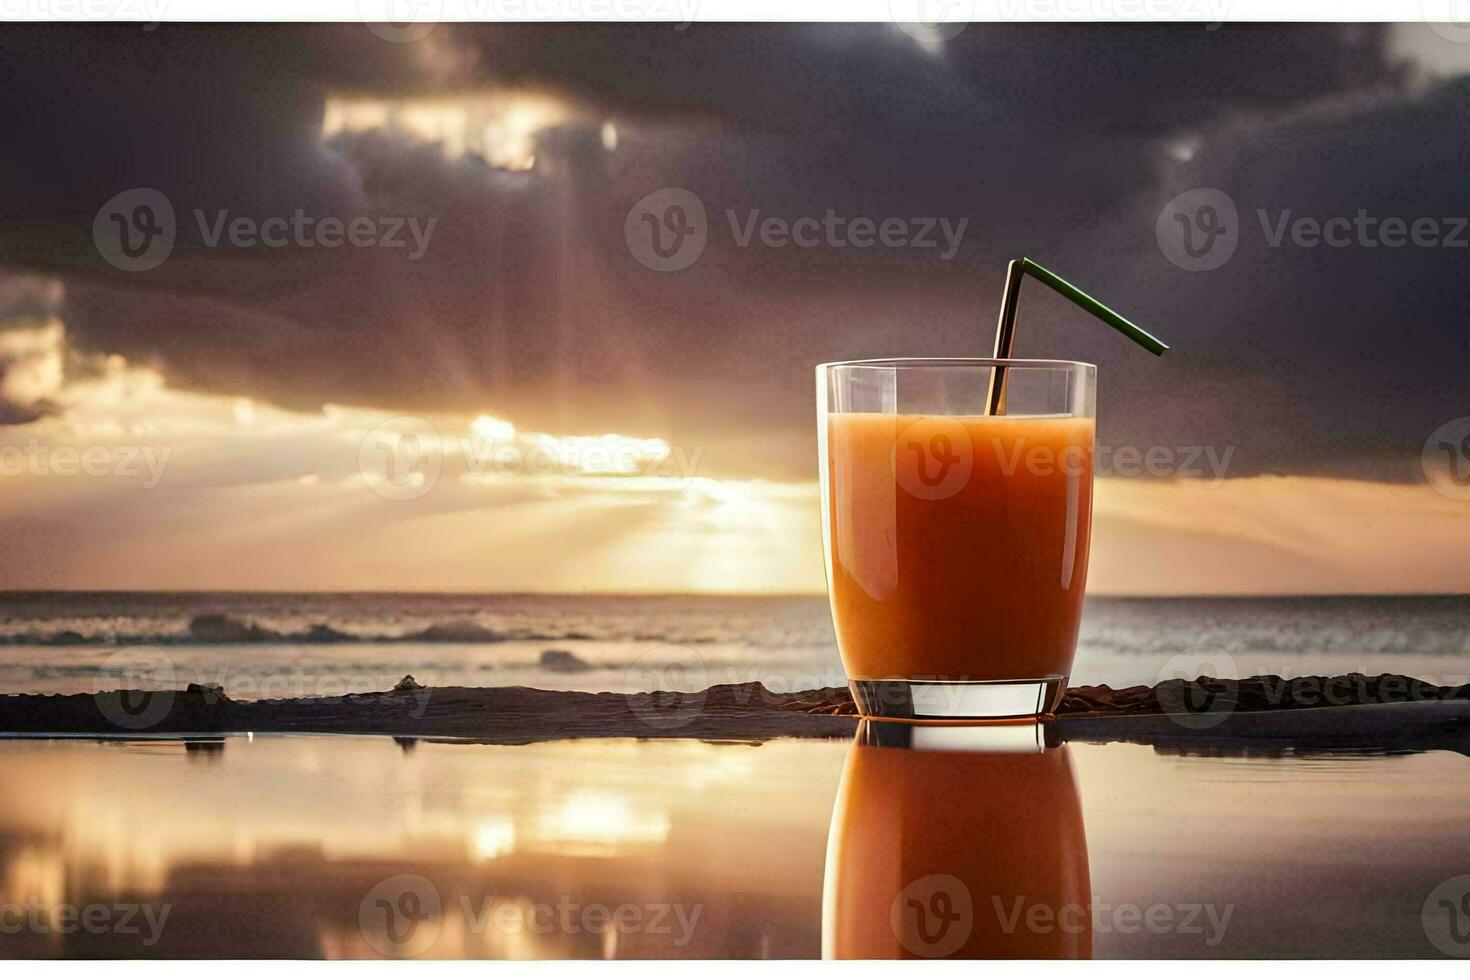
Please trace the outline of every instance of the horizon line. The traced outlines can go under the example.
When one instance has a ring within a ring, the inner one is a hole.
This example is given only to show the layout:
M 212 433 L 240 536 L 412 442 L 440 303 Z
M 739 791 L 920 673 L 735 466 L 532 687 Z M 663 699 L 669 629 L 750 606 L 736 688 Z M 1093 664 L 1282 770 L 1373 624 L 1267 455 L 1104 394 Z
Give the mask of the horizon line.
M 492 598 L 608 598 L 645 599 L 657 598 L 722 599 L 826 599 L 827 592 L 603 591 L 504 590 L 489 591 L 413 589 L 397 590 L 369 589 L 238 589 L 117 588 L 0 588 L 0 596 L 43 595 L 176 595 L 349 596 L 450 596 Z M 1083 599 L 1131 601 L 1177 600 L 1203 600 L 1389 598 L 1470 598 L 1470 591 L 1420 591 L 1386 592 L 1363 591 L 1359 592 L 1248 592 L 1140 594 L 1136 593 L 1088 593 Z

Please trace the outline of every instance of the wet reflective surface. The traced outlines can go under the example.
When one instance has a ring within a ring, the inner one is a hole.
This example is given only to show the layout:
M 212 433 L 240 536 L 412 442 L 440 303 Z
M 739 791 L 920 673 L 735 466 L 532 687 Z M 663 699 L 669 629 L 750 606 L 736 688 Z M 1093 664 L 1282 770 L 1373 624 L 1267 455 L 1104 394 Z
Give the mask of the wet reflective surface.
M 1043 738 L 980 746 L 956 736 L 861 736 L 855 742 L 779 741 L 756 745 L 659 740 L 589 740 L 509 746 L 417 742 L 378 737 L 233 737 L 207 743 L 0 740 L 0 953 L 6 956 L 563 957 L 813 957 L 827 955 L 1185 957 L 1444 955 L 1469 946 L 1470 872 L 1470 760 L 1451 752 L 1349 757 L 1181 757 L 1130 744 L 1046 746 Z

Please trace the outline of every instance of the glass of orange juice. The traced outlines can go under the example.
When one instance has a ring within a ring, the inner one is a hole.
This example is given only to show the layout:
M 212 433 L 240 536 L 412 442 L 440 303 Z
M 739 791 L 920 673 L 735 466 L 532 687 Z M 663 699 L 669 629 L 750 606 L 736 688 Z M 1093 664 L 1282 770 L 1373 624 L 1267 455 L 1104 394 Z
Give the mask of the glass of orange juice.
M 836 362 L 817 366 L 817 391 L 824 546 L 831 608 L 839 649 L 859 712 L 868 717 L 969 719 L 1038 716 L 1054 710 L 1067 686 L 1078 636 L 1088 561 L 1092 507 L 1096 368 L 1073 361 L 976 358 L 916 358 Z

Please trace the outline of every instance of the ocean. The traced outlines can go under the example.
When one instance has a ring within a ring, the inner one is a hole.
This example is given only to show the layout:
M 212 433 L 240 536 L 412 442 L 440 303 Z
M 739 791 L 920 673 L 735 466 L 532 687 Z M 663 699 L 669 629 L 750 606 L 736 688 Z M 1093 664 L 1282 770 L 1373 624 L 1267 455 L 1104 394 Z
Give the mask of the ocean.
M 235 699 L 316 696 L 385 689 L 408 673 L 427 686 L 525 686 L 586 691 L 693 690 L 717 683 L 760 681 L 776 691 L 844 684 L 825 599 L 810 597 L 72 592 L 0 592 L 0 693 L 78 693 L 154 684 L 219 684 Z M 1470 596 L 1272 597 L 1268 598 L 1088 599 L 1072 684 L 1148 685 L 1168 676 L 1402 672 L 1444 685 L 1470 682 Z

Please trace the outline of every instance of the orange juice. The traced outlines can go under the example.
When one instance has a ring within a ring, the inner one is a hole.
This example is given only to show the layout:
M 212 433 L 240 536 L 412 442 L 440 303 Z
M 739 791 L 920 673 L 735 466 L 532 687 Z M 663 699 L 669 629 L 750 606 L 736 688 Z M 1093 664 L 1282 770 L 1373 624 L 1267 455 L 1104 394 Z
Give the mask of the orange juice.
M 1028 755 L 881 748 L 855 744 L 850 750 L 834 811 L 824 888 L 823 955 L 827 958 L 1013 958 L 1017 957 L 1088 958 L 1092 950 L 1090 880 L 1083 817 L 1066 746 Z
M 1089 549 L 1093 479 L 1094 422 L 1089 418 L 1050 416 L 934 416 L 849 412 L 828 415 L 825 514 L 829 593 L 840 650 L 849 679 L 861 680 L 910 679 L 981 681 L 1064 678 L 1069 674 L 1079 628 Z

